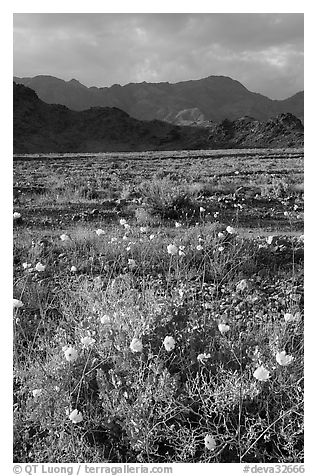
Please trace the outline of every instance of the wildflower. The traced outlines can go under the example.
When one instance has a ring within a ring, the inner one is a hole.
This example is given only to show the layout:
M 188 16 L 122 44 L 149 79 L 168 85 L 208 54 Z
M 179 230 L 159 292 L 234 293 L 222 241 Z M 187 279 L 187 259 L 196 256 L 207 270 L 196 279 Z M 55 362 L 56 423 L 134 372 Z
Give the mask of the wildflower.
M 261 381 L 265 381 L 269 379 L 270 377 L 269 371 L 262 366 L 260 366 L 254 371 L 253 375 L 257 380 Z
M 95 341 L 95 339 L 94 339 L 89 336 L 84 336 L 86 337 L 81 338 L 81 343 L 82 343 L 84 347 L 88 346 L 94 343 Z
M 105 235 L 105 231 L 101 229 L 99 229 L 95 230 L 95 231 L 98 236 Z
M 78 352 L 74 348 L 70 347 L 66 347 L 66 350 L 64 347 L 63 349 L 65 357 L 68 362 L 74 362 L 77 360 L 78 356 Z
M 149 237 L 150 240 L 153 240 L 155 236 L 154 234 L 151 234 Z
M 233 234 L 234 233 L 234 229 L 230 226 L 227 226 L 226 230 L 229 234 Z
M 106 314 L 104 315 L 101 317 L 100 316 L 100 320 L 101 324 L 109 324 L 111 319 L 110 320 L 110 316 Z
M 220 232 L 218 234 L 218 238 L 223 238 L 225 236 L 224 233 Z
M 285 312 L 284 317 L 285 322 L 295 322 L 299 320 L 300 315 L 301 314 L 297 313 L 294 315 L 290 313 L 286 313 Z
M 237 171 L 235 171 L 235 174 L 238 175 L 240 173 L 237 169 Z
M 128 264 L 131 268 L 135 268 L 137 266 L 135 260 L 133 259 L 128 259 Z
M 205 208 L 204 207 L 200 207 L 200 213 L 201 213 L 205 212 Z
M 276 360 L 278 364 L 282 366 L 286 366 L 290 364 L 294 359 L 294 357 L 290 355 L 286 355 L 286 351 L 281 351 L 283 352 L 278 352 L 276 355 Z
M 201 245 L 199 245 L 195 248 L 199 251 L 202 251 L 203 250 L 203 246 Z
M 24 262 L 22 265 L 22 266 L 25 270 L 31 268 L 32 264 L 30 263 Z
M 271 245 L 274 239 L 274 236 L 269 236 L 266 238 L 266 242 L 270 245 Z
M 178 254 L 180 255 L 178 256 L 185 256 L 185 255 L 184 251 L 180 250 L 179 250 Z
M 79 423 L 83 421 L 83 417 L 81 412 L 77 412 L 79 411 L 76 409 L 72 411 L 69 416 L 69 419 L 75 424 Z
M 211 435 L 207 434 L 204 439 L 204 442 L 205 446 L 207 449 L 212 451 L 215 450 L 216 446 L 216 440 Z
M 217 218 L 219 216 L 219 212 L 215 212 L 214 214 L 214 218 Z
M 39 262 L 38 262 L 35 267 L 35 270 L 39 272 L 41 272 L 45 271 L 46 266 L 42 264 Z
M 142 352 L 143 348 L 143 346 L 141 340 L 137 338 L 133 338 L 130 344 L 130 348 L 132 352 L 136 353 L 138 352 Z
M 128 238 L 125 234 L 122 239 L 124 241 L 128 240 Z
M 117 240 L 117 237 L 112 237 L 111 239 L 111 243 L 116 242 L 117 242 L 118 238 Z
M 126 251 L 130 251 L 131 250 L 131 246 L 127 246 L 129 247 L 126 247 Z
M 218 247 L 218 251 L 222 252 L 223 250 L 224 252 L 224 248 L 225 247 L 222 246 Z
M 16 220 L 20 218 L 21 218 L 21 214 L 17 212 L 14 212 L 13 215 L 13 219 Z
M 173 337 L 171 336 L 166 336 L 163 342 L 163 344 L 165 348 L 168 352 L 172 351 L 175 347 L 175 341 Z
M 295 204 L 293 208 L 295 212 L 298 208 L 299 208 L 297 204 Z
M 210 357 L 211 359 L 211 354 L 201 353 L 203 354 L 199 354 L 197 357 L 198 362 L 202 363 L 200 364 L 205 364 L 205 361 L 209 359 Z
M 223 334 L 224 334 L 230 330 L 230 326 L 226 324 L 222 323 L 219 323 L 218 326 L 218 328 L 222 335 Z
M 23 305 L 22 301 L 17 299 L 13 299 L 13 307 L 14 309 L 17 308 L 23 307 Z
M 124 226 L 125 229 L 128 230 L 132 227 L 127 223 L 125 223 Z
M 304 242 L 304 235 L 302 235 L 297 239 L 301 242 Z
M 34 389 L 32 392 L 33 396 L 35 399 L 39 397 L 42 393 L 42 389 Z
M 60 235 L 61 242 L 62 241 L 70 241 L 70 237 L 68 235 L 64 234 Z
M 175 227 L 178 228 L 182 226 L 182 224 L 178 222 L 175 222 Z
M 250 286 L 247 280 L 246 279 L 242 279 L 236 286 L 236 290 L 242 292 L 248 289 Z
M 127 223 L 125 219 L 120 219 L 120 222 L 119 222 L 121 226 L 125 226 Z
M 148 227 L 140 227 L 140 232 L 142 233 L 146 233 L 148 231 Z
M 284 216 L 287 216 L 285 217 L 289 216 L 289 212 L 285 211 L 284 214 Z
M 167 250 L 168 254 L 175 255 L 176 255 L 178 251 L 177 247 L 173 244 L 169 244 L 167 247 Z

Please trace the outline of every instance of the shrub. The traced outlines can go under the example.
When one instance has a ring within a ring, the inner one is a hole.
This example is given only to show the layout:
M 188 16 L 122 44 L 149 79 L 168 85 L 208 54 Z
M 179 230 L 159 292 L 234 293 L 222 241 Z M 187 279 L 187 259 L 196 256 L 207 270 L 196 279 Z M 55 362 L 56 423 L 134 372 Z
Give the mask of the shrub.
M 162 218 L 176 219 L 182 216 L 187 212 L 195 208 L 195 204 L 187 188 L 181 185 L 176 184 L 168 178 L 160 180 L 143 182 L 139 187 L 139 190 L 143 199 L 144 207 L 151 215 L 158 215 Z

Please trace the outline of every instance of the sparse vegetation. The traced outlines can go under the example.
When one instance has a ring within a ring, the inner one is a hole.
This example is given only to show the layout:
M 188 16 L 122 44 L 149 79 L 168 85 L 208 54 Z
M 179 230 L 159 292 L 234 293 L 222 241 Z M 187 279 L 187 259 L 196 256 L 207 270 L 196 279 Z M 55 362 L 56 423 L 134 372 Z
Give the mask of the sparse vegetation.
M 303 459 L 303 230 L 302 150 L 272 151 L 223 152 L 218 156 L 206 151 L 138 154 L 111 154 L 104 156 L 35 158 L 15 161 L 14 274 L 14 461 L 19 462 L 151 462 L 258 462 L 301 463 Z M 36 187 L 46 189 L 45 193 L 38 193 Z

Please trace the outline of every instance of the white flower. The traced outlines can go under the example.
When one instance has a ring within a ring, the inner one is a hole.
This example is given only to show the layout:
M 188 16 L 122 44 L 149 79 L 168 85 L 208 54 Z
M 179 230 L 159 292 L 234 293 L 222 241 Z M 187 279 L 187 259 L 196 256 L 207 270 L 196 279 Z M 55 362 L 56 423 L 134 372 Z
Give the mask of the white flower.
M 183 225 L 179 222 L 175 222 L 175 227 L 178 228 L 182 226 Z
M 125 229 L 128 230 L 132 227 L 127 223 L 125 223 L 124 226 Z
M 146 233 L 148 231 L 148 227 L 140 227 L 140 232 L 142 233 Z
M 63 349 L 65 357 L 68 362 L 72 362 L 76 361 L 78 357 L 78 353 L 77 350 L 71 347 L 64 347 Z
M 13 308 L 16 309 L 14 308 L 19 308 L 23 307 L 23 305 L 22 301 L 17 299 L 13 299 Z
M 242 279 L 236 286 L 236 290 L 242 292 L 246 290 L 250 287 L 249 283 L 246 279 Z
M 204 442 L 205 446 L 207 449 L 212 451 L 215 450 L 216 446 L 216 442 L 215 438 L 208 434 L 207 434 L 204 439 Z
M 224 233 L 220 232 L 218 234 L 218 238 L 223 238 L 225 236 Z
M 110 316 L 106 314 L 104 315 L 101 317 L 100 316 L 100 320 L 101 324 L 109 324 L 111 320 Z
M 211 354 L 202 353 L 197 356 L 197 360 L 202 364 L 205 364 L 205 361 L 209 359 L 210 357 L 211 359 Z
M 253 375 L 257 380 L 264 381 L 268 380 L 270 378 L 270 374 L 269 371 L 262 366 L 260 366 L 254 371 Z
M 237 171 L 235 171 L 235 174 L 238 175 L 240 173 L 237 169 Z
M 203 246 L 201 245 L 197 245 L 196 249 L 199 251 L 202 251 L 203 250 Z
M 218 251 L 220 252 L 224 251 L 224 247 L 223 246 L 219 246 L 221 247 L 218 247 Z
M 229 234 L 233 234 L 234 233 L 234 229 L 230 226 L 227 226 L 226 230 Z
M 217 218 L 219 216 L 219 212 L 215 212 L 214 214 L 214 218 Z M 219 235 L 219 234 L 218 233 L 218 235 Z
M 68 235 L 64 234 L 60 235 L 61 242 L 62 241 L 70 241 L 70 237 Z
M 143 346 L 141 340 L 137 338 L 133 338 L 130 344 L 130 348 L 132 352 L 136 353 L 138 352 L 142 352 L 143 348 Z
M 304 235 L 302 235 L 297 239 L 301 242 L 304 242 Z
M 89 336 L 84 336 L 86 337 L 81 338 L 81 343 L 82 343 L 84 347 L 88 346 L 94 343 L 95 341 L 95 339 L 94 339 Z
M 269 236 L 266 238 L 266 242 L 270 245 L 271 245 L 274 239 L 274 236 Z
M 293 322 L 294 320 L 294 316 L 290 313 L 286 313 L 285 312 L 284 317 L 285 322 Z
M 98 236 L 103 235 L 105 235 L 105 231 L 101 229 L 99 229 L 95 230 L 95 231 Z
M 70 413 L 69 418 L 72 422 L 76 424 L 81 422 L 83 421 L 83 417 L 81 412 L 78 412 L 77 408 Z
M 284 214 L 284 216 L 287 216 L 285 217 L 289 216 L 289 212 L 285 211 Z
M 45 271 L 46 266 L 42 264 L 39 262 L 38 262 L 35 267 L 35 270 L 39 272 L 41 272 Z
M 179 250 L 178 254 L 180 255 L 178 256 L 185 256 L 185 255 L 184 251 L 180 250 Z
M 290 355 L 286 355 L 286 351 L 283 351 L 276 354 L 276 360 L 278 364 L 282 366 L 286 366 L 290 364 L 294 359 L 294 357 Z
M 120 222 L 119 222 L 121 226 L 125 226 L 127 223 L 125 219 L 120 219 Z
M 178 250 L 177 246 L 173 245 L 175 244 L 170 244 L 167 246 L 167 250 L 168 254 L 175 255 L 177 254 Z
M 200 212 L 202 212 L 200 213 L 205 212 L 205 208 L 204 207 L 200 207 Z
M 175 341 L 173 337 L 171 336 L 166 336 L 163 342 L 163 344 L 165 348 L 168 352 L 172 351 L 175 347 Z
M 133 259 L 128 259 L 128 264 L 131 268 L 135 268 L 137 266 L 135 260 Z
M 21 218 L 21 214 L 17 212 L 14 212 L 13 215 L 13 219 L 15 220 Z
M 154 233 L 153 235 L 152 233 L 149 237 L 150 240 L 153 240 L 155 237 Z
M 219 332 L 220 330 L 221 334 L 223 334 L 229 331 L 230 330 L 230 326 L 226 324 L 222 323 L 219 323 L 218 326 Z
M 111 239 L 111 243 L 116 242 L 117 242 L 118 238 L 117 240 L 117 237 L 112 237 Z
M 33 396 L 35 399 L 39 397 L 42 393 L 42 389 L 34 389 L 32 392 Z
M 31 268 L 32 264 L 30 263 L 24 262 L 22 265 L 24 269 L 28 269 Z

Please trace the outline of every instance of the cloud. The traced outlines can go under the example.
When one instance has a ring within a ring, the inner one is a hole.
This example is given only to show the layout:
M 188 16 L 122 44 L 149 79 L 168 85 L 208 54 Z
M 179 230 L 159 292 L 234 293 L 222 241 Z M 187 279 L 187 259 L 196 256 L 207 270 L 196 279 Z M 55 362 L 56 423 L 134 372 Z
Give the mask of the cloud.
M 48 74 L 65 79 L 75 78 L 88 86 L 109 86 L 115 83 L 124 84 L 131 82 L 150 81 L 154 82 L 165 81 L 174 82 L 191 79 L 197 79 L 211 75 L 226 75 L 238 80 L 251 90 L 276 98 L 286 97 L 303 88 L 303 14 L 14 14 L 14 73 L 18 76 L 34 76 L 38 74 Z

